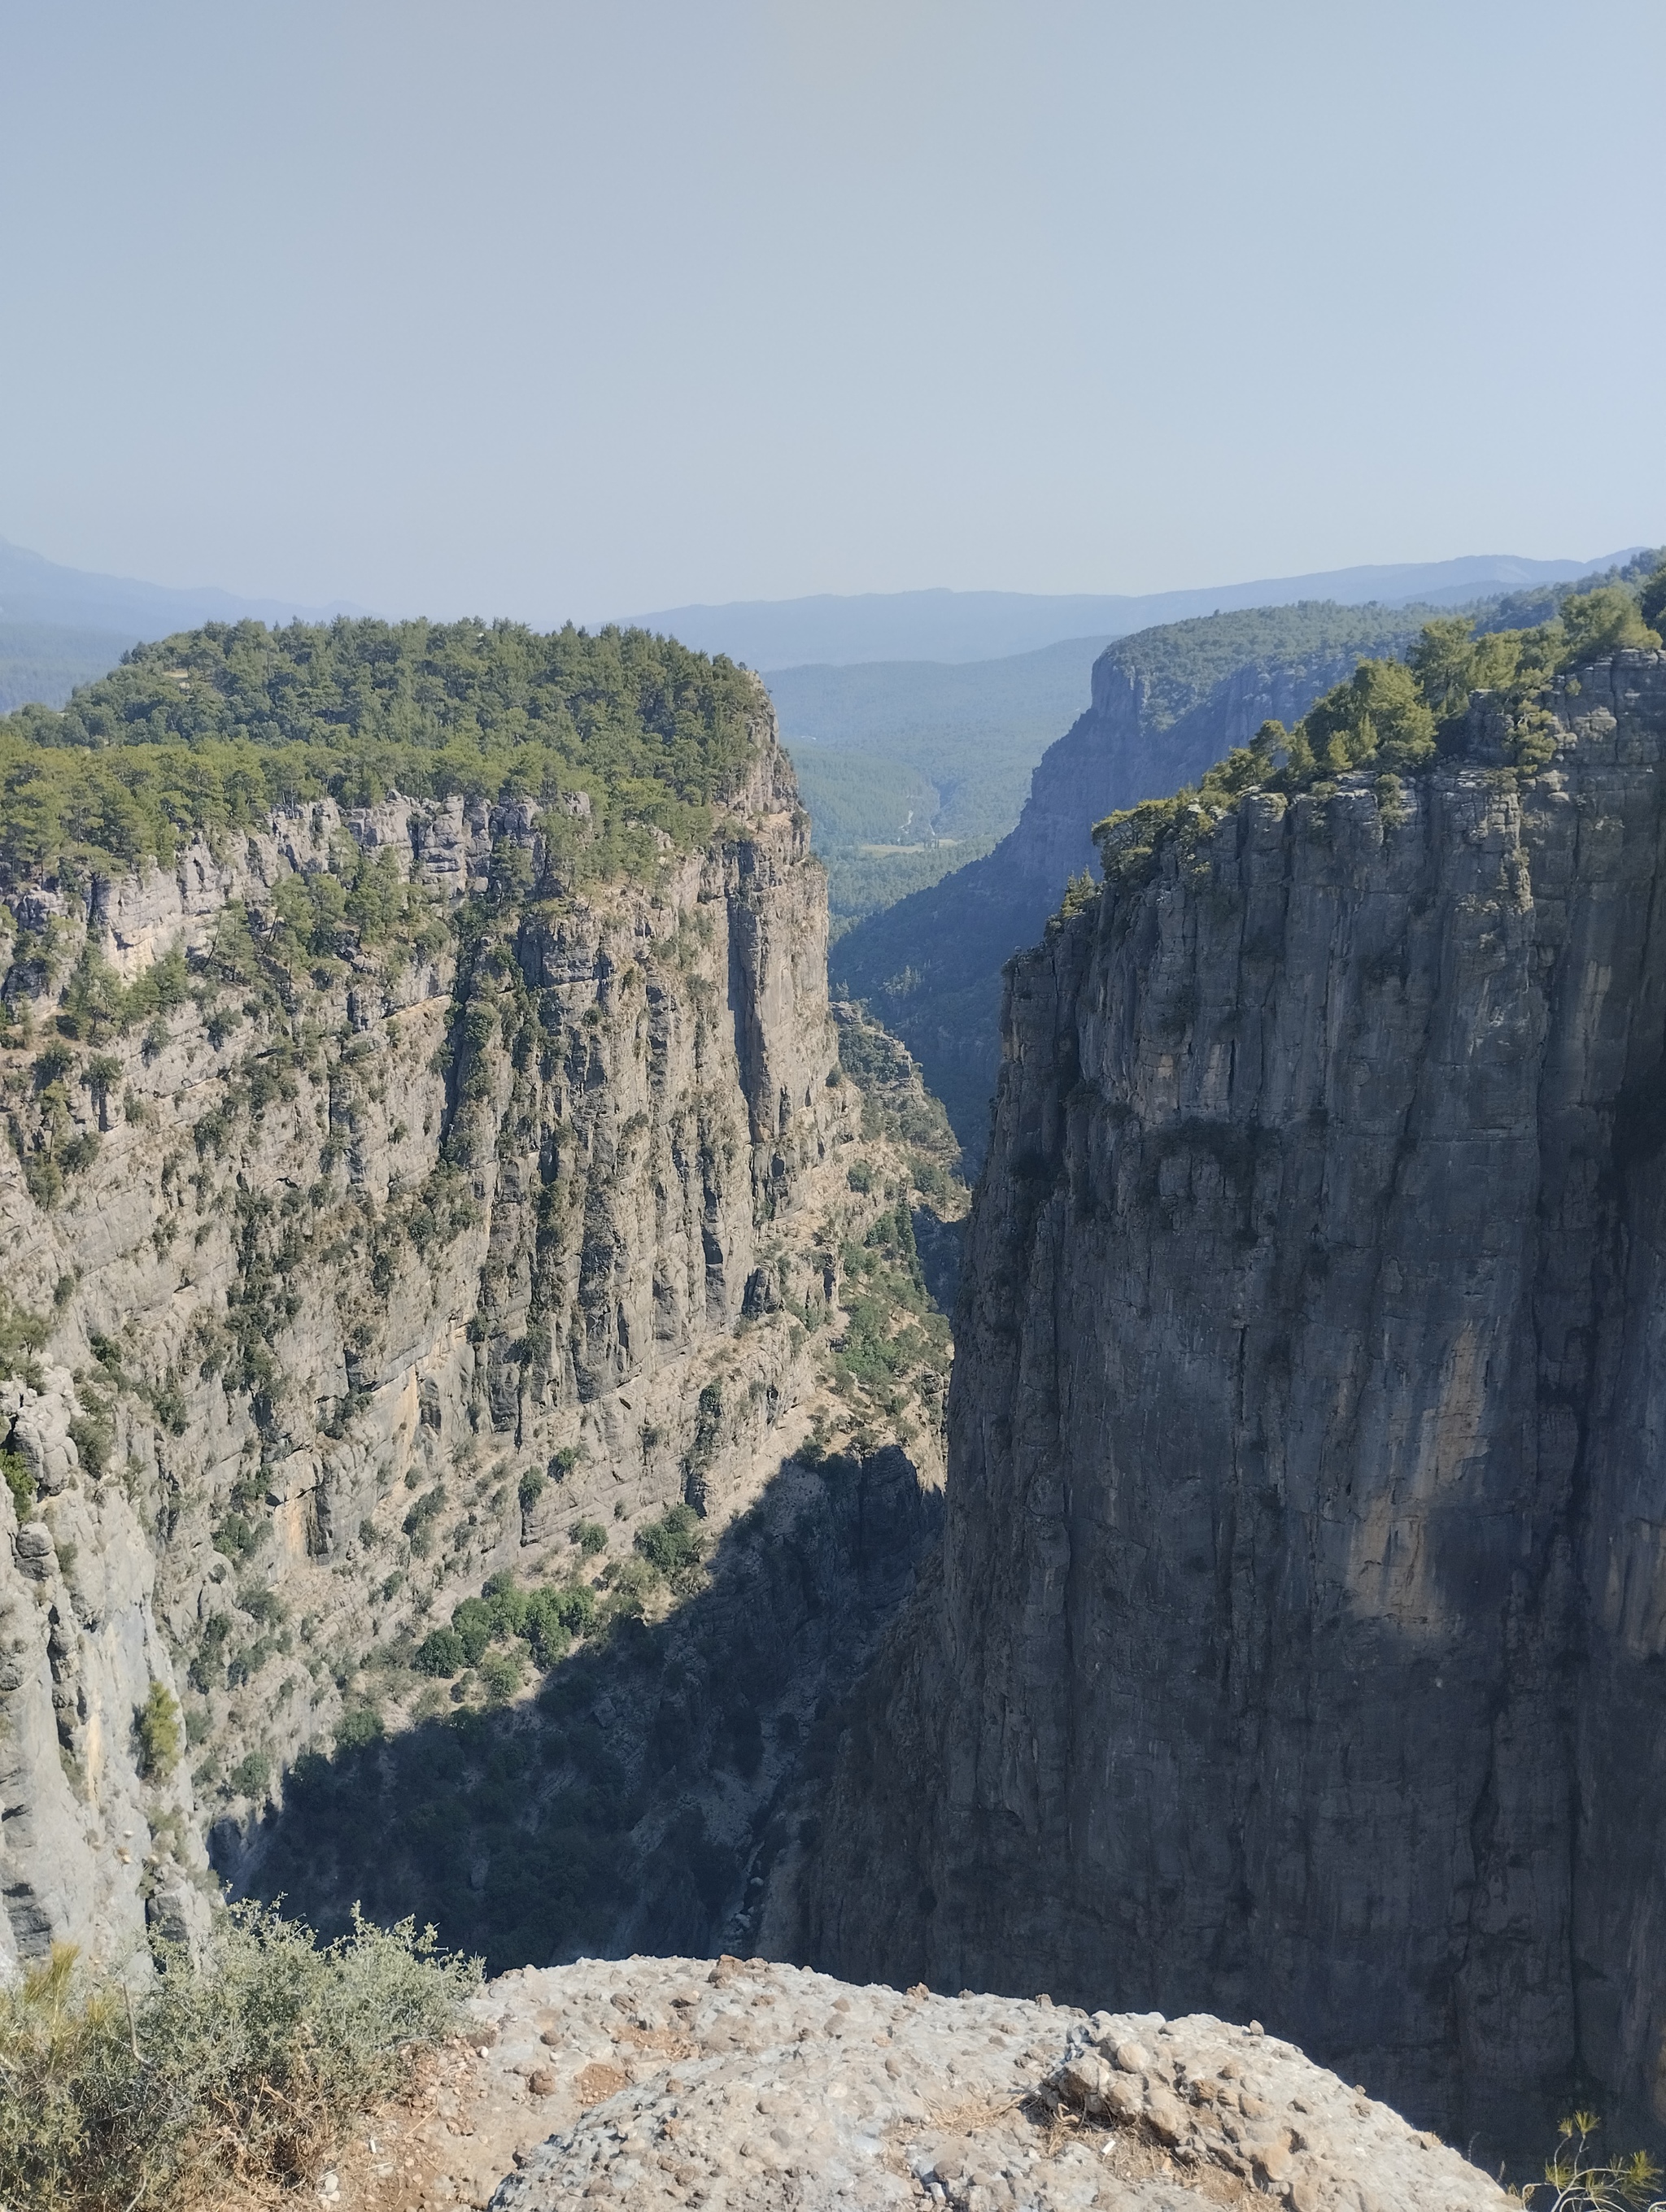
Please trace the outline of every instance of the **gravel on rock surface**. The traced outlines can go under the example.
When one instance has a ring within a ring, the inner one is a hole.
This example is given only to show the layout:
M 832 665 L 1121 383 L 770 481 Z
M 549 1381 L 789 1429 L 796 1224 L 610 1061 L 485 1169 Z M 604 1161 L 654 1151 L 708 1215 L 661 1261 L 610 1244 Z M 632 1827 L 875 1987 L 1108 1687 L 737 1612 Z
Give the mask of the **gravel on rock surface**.
M 1505 2212 L 1515 2201 L 1451 2150 L 1269 2035 L 1211 2018 L 1094 2014 L 1033 2000 L 844 1984 L 824 1975 L 761 1960 L 635 1958 L 505 1974 L 471 2001 L 465 2032 L 422 2061 L 401 2094 L 362 2121 L 311 2193 L 334 2212 Z M 277 2199 L 240 2195 L 216 2212 L 277 2212 Z
M 520 1972 L 492 1984 L 476 2008 L 499 2033 L 498 2062 L 538 2078 L 552 2132 L 495 2191 L 491 2212 L 549 2212 L 581 2204 L 744 2212 L 787 2208 L 951 2208 L 961 2212 L 1195 2212 L 1282 2203 L 1292 2212 L 1504 2212 L 1505 2193 L 1454 2152 L 1269 2035 L 1208 2017 L 1089 2014 L 1049 2002 L 856 1986 L 774 1962 L 638 1959 Z

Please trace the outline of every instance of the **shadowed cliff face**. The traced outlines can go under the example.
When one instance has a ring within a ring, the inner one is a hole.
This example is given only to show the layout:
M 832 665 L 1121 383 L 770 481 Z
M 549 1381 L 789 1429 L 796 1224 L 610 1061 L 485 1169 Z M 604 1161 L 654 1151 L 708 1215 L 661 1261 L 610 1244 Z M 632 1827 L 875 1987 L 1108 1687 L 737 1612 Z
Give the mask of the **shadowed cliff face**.
M 1572 2076 L 1601 2083 L 1601 2108 L 1666 2115 L 1661 1815 L 1666 1811 L 1666 656 L 1626 653 L 1550 697 L 1561 738 L 1549 769 L 1517 786 L 1482 697 L 1460 757 L 1399 788 L 1346 777 L 1332 796 L 1252 794 L 1216 826 L 1164 851 L 1149 882 L 1110 889 L 1012 971 L 992 1151 L 973 1212 L 956 1333 L 948 1522 L 941 1585 L 921 1588 L 857 1707 L 818 1856 L 800 1893 L 802 1954 L 845 1973 L 1260 2018 L 1434 2124 L 1499 2142 L 1535 2132 Z
M 247 1886 L 330 1934 L 347 1927 L 355 1903 L 379 1920 L 414 1914 L 452 1948 L 484 1954 L 488 1969 L 555 1959 L 753 1948 L 767 1870 L 812 1819 L 838 1735 L 832 1716 L 909 1588 L 941 1523 L 941 1495 L 894 1444 L 868 1455 L 785 1462 L 718 1540 L 702 1589 L 662 1620 L 623 1619 L 550 1671 L 536 1702 L 432 1716 L 395 1736 L 301 1761 L 253 1849 Z

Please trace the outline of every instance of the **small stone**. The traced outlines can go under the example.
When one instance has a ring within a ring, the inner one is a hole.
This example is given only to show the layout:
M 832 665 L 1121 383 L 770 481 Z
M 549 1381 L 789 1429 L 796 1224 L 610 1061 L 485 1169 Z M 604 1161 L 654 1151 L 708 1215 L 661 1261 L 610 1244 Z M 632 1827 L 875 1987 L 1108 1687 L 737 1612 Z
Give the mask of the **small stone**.
M 1057 2080 L 1066 2096 L 1073 2103 L 1086 2110 L 1098 2109 L 1111 2076 L 1103 2059 L 1096 2053 L 1088 2050 L 1070 2059 L 1060 2070 Z
M 558 2078 L 554 2071 L 545 2067 L 540 2067 L 533 2069 L 527 2077 L 526 2083 L 529 2093 L 535 2097 L 543 2098 L 554 2094 L 558 2086 Z
M 1138 2080 L 1128 2075 L 1114 2075 L 1107 2082 L 1103 2094 L 1106 2109 L 1114 2118 L 1125 2122 L 1138 2120 L 1144 2109 L 1144 2096 Z
M 1145 2116 L 1152 2130 L 1163 2142 L 1171 2146 L 1177 2144 L 1186 2131 L 1187 2124 L 1185 2114 L 1177 2102 L 1166 2090 L 1158 2087 L 1148 2092 L 1145 2102 Z

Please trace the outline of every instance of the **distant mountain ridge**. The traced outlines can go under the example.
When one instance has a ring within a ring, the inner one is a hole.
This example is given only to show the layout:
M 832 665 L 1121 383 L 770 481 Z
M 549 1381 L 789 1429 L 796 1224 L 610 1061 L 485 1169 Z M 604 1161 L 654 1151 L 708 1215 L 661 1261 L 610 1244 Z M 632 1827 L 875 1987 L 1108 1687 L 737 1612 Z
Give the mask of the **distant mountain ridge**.
M 673 635 L 696 650 L 726 653 L 762 671 L 877 660 L 982 661 L 1027 653 L 1064 640 L 1096 635 L 1112 637 L 1192 617 L 1320 599 L 1347 605 L 1461 605 L 1491 593 L 1577 580 L 1621 563 L 1639 548 L 1630 548 L 1589 561 L 1529 559 L 1511 555 L 1476 555 L 1431 562 L 1360 566 L 1329 572 L 1142 595 L 1046 594 L 943 589 L 686 605 L 620 618 L 629 623 Z
M 0 538 L 0 617 L 9 625 L 37 624 L 120 635 L 124 645 L 161 637 L 207 623 L 256 619 L 272 624 L 295 619 L 325 621 L 338 614 L 362 615 L 370 611 L 346 601 L 333 601 L 322 607 L 307 607 L 277 599 L 243 598 L 213 586 L 179 588 L 77 569 L 49 561 L 37 553 Z

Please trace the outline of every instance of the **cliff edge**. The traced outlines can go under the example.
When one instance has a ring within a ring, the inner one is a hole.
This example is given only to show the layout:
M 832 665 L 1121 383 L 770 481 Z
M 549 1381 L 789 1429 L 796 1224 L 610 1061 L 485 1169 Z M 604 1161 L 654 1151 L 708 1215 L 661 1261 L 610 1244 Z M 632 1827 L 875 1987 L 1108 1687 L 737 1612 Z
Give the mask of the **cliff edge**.
M 1666 1391 L 1666 655 L 1627 651 L 1557 682 L 1541 699 L 1547 764 L 1515 768 L 1503 708 L 1478 695 L 1457 744 L 1416 778 L 1347 774 L 1296 797 L 1256 789 L 1086 901 L 1011 972 L 993 1144 L 970 1227 L 951 1400 L 948 1521 L 941 1578 L 919 1591 L 852 1720 L 819 1848 L 798 1899 L 800 1954 L 847 1975 L 1025 1990 L 1125 2007 L 1251 2014 L 1458 2141 L 1538 2142 L 1576 2081 L 1608 2111 L 1666 2121 L 1661 1815 L 1666 1808 L 1666 1465 L 1658 1442 Z

